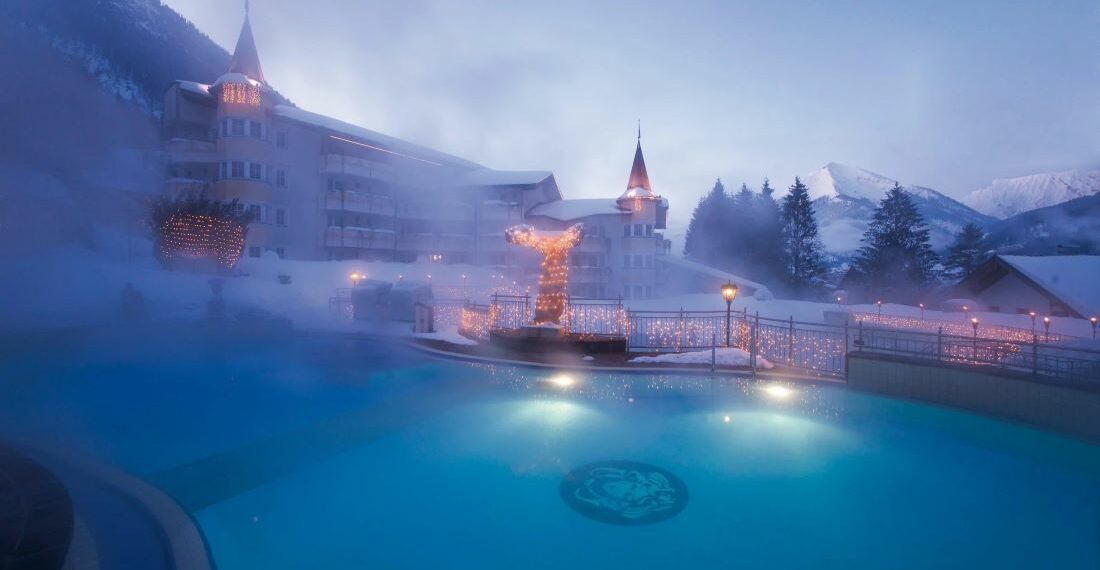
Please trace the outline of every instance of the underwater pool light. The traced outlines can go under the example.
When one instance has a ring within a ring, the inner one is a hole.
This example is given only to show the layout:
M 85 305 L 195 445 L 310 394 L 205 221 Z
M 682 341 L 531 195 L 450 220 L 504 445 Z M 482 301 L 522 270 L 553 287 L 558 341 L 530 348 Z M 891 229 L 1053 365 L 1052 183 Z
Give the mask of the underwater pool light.
M 576 384 L 576 380 L 572 376 L 565 374 L 559 374 L 548 379 L 547 382 L 556 387 L 564 389 L 572 386 Z
M 763 388 L 764 392 L 771 397 L 778 400 L 784 400 L 789 398 L 794 392 L 792 389 L 778 384 L 772 384 Z

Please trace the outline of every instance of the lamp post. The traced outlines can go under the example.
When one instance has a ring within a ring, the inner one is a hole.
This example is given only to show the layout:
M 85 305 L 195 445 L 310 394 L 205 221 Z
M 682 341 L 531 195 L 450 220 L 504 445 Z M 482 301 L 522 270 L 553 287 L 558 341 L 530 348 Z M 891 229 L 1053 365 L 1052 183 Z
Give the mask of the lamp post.
M 838 295 L 836 298 L 836 301 L 837 305 L 841 305 L 842 303 L 842 297 Z
M 727 305 L 726 334 L 726 347 L 730 346 L 731 328 L 731 305 L 737 294 L 738 290 L 737 286 L 728 281 L 721 289 L 721 294 Z
M 1033 335 L 1035 334 L 1037 313 L 1033 310 L 1028 312 L 1028 314 L 1031 320 L 1031 331 Z
M 1049 342 L 1049 331 L 1051 322 L 1049 317 L 1044 316 L 1043 320 L 1044 332 L 1045 337 L 1044 340 L 1045 342 Z
M 1093 339 L 1096 339 L 1097 334 L 1098 318 L 1094 316 L 1089 319 L 1090 323 L 1092 327 L 1092 335 Z
M 964 318 L 968 317 L 969 315 L 969 309 L 968 305 L 964 305 L 963 304 L 962 309 L 964 313 Z
M 922 321 L 924 320 L 924 316 L 925 304 L 923 303 L 918 303 L 918 306 L 920 310 L 920 317 Z
M 975 318 L 971 318 L 971 322 L 973 329 L 973 359 L 977 362 L 977 355 L 978 341 L 977 336 L 978 334 L 979 322 L 978 318 L 974 317 Z
M 357 272 L 353 272 L 348 276 L 352 282 L 353 288 L 358 286 L 359 281 L 365 278 L 365 274 L 355 271 Z
M 876 302 L 877 306 L 878 319 L 881 323 L 882 306 L 882 303 L 884 303 L 880 300 Z

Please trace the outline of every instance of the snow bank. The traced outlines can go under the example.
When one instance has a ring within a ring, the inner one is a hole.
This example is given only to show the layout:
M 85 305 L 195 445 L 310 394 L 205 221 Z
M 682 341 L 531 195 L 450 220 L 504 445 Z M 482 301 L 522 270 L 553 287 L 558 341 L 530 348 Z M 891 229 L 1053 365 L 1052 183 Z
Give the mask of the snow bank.
M 712 350 L 704 350 L 691 352 L 662 354 L 654 356 L 644 356 L 631 359 L 631 363 L 663 363 L 686 364 L 711 364 Z M 714 350 L 715 363 L 719 366 L 730 367 L 750 367 L 750 356 L 747 351 L 734 347 L 721 347 Z M 773 364 L 761 356 L 757 356 L 757 367 L 766 369 L 773 368 Z

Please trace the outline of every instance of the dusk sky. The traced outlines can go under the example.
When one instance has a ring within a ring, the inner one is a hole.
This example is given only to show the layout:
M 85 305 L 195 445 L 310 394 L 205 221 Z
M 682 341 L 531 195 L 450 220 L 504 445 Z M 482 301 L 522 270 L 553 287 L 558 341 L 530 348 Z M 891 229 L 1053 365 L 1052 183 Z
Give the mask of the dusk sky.
M 755 187 L 767 175 L 778 188 L 832 160 L 959 196 L 997 179 L 1051 170 L 1100 167 L 1100 74 L 1100 3 L 1084 1 L 802 2 L 636 2 L 252 0 L 252 21 L 267 81 L 302 107 L 443 150 L 495 168 L 553 170 L 566 197 L 614 197 L 623 190 L 631 161 L 637 120 L 642 119 L 643 144 L 654 189 L 673 200 L 673 225 L 683 227 L 698 197 L 720 176 L 731 190 L 744 181 Z M 244 2 L 220 0 L 170 0 L 166 2 L 230 50 L 240 27 Z

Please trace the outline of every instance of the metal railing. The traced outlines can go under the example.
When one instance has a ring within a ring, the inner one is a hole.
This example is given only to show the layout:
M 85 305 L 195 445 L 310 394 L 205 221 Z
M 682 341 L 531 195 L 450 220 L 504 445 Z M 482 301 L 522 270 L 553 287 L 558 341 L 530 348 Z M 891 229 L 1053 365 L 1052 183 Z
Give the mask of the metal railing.
M 1054 379 L 1071 382 L 1100 381 L 1100 351 L 1039 342 L 1039 336 L 1035 335 L 1028 341 L 945 334 L 942 329 L 934 333 L 869 327 L 862 324 L 856 330 L 853 343 L 854 350 L 877 353 L 896 354 L 948 364 L 1003 369 L 1044 379 Z
M 967 319 L 957 320 L 925 318 L 916 316 L 853 311 L 851 314 L 855 321 L 887 328 L 929 332 L 934 333 L 942 329 L 943 332 L 959 336 L 972 336 L 972 323 Z M 1003 325 L 980 323 L 977 335 L 984 338 L 1022 342 L 1030 342 L 1036 334 L 1043 342 L 1059 342 L 1080 337 L 1049 331 L 1049 325 L 1040 330 Z

